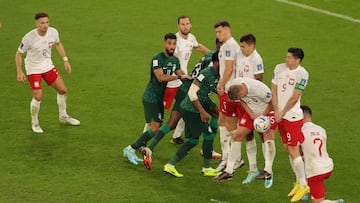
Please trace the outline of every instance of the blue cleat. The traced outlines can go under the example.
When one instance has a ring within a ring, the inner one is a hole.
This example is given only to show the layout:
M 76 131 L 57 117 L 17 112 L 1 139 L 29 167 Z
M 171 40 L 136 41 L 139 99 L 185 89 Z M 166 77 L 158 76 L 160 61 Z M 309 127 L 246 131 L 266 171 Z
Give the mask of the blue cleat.
M 135 165 L 138 165 L 138 162 L 140 162 L 144 161 L 136 156 L 135 151 L 128 150 L 130 149 L 127 147 L 126 146 L 123 150 L 123 156 L 128 158 L 128 159 L 130 162 L 131 163 Z
M 259 171 L 257 170 L 255 171 L 251 171 L 249 172 L 247 177 L 246 178 L 242 183 L 243 184 L 248 184 L 252 182 L 256 177 L 256 176 L 260 175 Z
M 268 174 L 265 175 L 265 179 L 264 184 L 265 188 L 267 188 L 267 189 L 271 187 L 272 187 L 273 183 L 273 174 L 268 173 Z

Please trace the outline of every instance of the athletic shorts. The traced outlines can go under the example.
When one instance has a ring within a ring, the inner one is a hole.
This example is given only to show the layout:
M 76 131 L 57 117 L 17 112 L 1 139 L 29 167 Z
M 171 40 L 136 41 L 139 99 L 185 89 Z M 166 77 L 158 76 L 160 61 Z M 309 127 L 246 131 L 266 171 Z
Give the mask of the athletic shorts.
M 146 123 L 156 122 L 161 123 L 163 122 L 164 112 L 164 107 L 162 102 L 156 103 L 154 103 L 143 101 L 144 112 L 145 118 Z
M 57 78 L 59 74 L 59 73 L 56 67 L 53 67 L 52 69 L 44 73 L 38 74 L 31 74 L 27 76 L 28 78 L 29 83 L 32 90 L 41 90 L 42 88 L 42 78 L 46 81 L 49 86 L 53 84 Z
M 185 122 L 185 136 L 186 138 L 190 138 L 199 139 L 199 138 L 201 134 L 208 135 L 213 134 L 210 127 L 209 126 L 208 122 L 202 122 L 200 117 L 200 113 L 197 113 L 191 112 L 181 109 L 182 116 Z
M 164 104 L 164 108 L 165 110 L 169 110 L 171 108 L 172 102 L 173 102 L 179 88 L 178 87 L 174 88 L 172 88 L 166 87 L 164 95 L 164 100 L 163 98 Z
M 303 119 L 296 121 L 291 122 L 285 119 L 282 120 L 282 121 L 278 123 L 279 133 L 282 139 L 282 143 L 285 144 L 289 145 L 287 146 L 292 146 L 294 147 L 304 142 L 304 136 L 301 130 L 303 123 Z
M 235 102 L 229 101 L 229 99 L 227 93 L 223 93 L 225 94 L 219 97 L 219 107 L 220 112 L 221 112 L 225 115 L 229 117 L 237 117 L 238 113 L 238 109 L 240 105 L 242 109 L 242 107 L 241 104 L 239 102 Z
M 180 113 L 180 106 L 182 101 L 186 96 L 187 92 L 183 91 L 180 88 L 176 93 L 174 107 L 173 105 L 172 111 L 179 111 Z M 165 95 L 164 98 L 165 100 Z M 164 104 L 165 106 L 165 101 Z M 166 95 L 166 92 L 165 93 Z
M 329 178 L 332 174 L 332 171 L 329 172 L 324 174 L 323 174 L 311 177 L 307 179 L 308 181 L 308 185 L 310 188 L 310 194 L 312 198 L 317 199 L 324 198 L 325 196 L 325 189 L 324 180 Z
M 248 113 L 245 112 L 241 118 L 239 118 L 239 126 L 245 127 L 251 130 L 254 130 L 253 120 L 252 120 L 248 114 Z M 273 111 L 266 115 L 267 116 L 268 116 L 270 120 L 271 124 L 271 125 L 270 129 L 275 130 L 276 130 L 277 126 L 277 121 L 276 123 L 274 118 L 275 116 Z

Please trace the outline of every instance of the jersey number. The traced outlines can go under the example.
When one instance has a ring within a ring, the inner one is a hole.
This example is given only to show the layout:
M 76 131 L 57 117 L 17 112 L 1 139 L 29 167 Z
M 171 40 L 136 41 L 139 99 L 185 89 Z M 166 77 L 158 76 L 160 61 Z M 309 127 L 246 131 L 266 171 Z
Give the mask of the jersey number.
M 315 138 L 313 141 L 314 144 L 318 144 L 318 149 L 320 157 L 322 157 L 322 152 L 323 140 L 322 140 L 319 138 Z

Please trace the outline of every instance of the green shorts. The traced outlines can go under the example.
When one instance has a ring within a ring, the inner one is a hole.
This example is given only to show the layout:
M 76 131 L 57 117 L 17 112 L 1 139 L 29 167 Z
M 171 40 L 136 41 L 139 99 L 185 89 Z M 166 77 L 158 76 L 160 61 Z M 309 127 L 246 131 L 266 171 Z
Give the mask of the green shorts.
M 190 112 L 183 109 L 181 109 L 181 111 L 183 118 L 185 122 L 185 137 L 187 138 L 191 138 L 198 139 L 202 134 L 207 135 L 213 134 L 213 133 L 207 122 L 202 122 L 199 113 Z
M 156 103 L 152 103 L 144 101 L 143 100 L 144 112 L 146 123 L 155 122 L 163 123 L 164 113 L 164 106 L 163 102 Z
M 184 91 L 180 88 L 179 88 L 176 95 L 175 100 L 176 100 L 174 106 L 173 105 L 172 111 L 179 111 L 180 113 L 180 105 L 183 100 L 186 96 L 187 92 Z

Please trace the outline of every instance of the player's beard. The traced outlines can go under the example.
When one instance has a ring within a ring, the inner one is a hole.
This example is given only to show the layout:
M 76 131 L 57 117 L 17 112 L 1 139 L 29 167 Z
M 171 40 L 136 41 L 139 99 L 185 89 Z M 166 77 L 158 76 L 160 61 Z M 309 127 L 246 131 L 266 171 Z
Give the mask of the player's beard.
M 166 51 L 169 56 L 173 56 L 174 55 L 174 51 L 176 50 L 172 49 L 166 49 Z M 173 52 L 168 51 L 171 50 Z
M 181 34 L 187 36 L 190 32 L 191 31 L 186 31 L 188 32 L 184 31 L 186 32 L 181 31 Z

